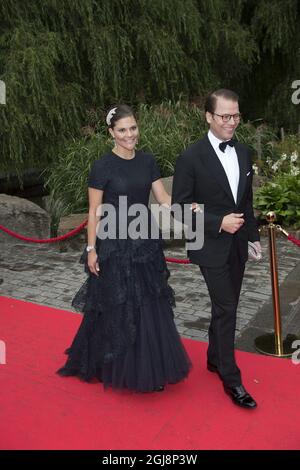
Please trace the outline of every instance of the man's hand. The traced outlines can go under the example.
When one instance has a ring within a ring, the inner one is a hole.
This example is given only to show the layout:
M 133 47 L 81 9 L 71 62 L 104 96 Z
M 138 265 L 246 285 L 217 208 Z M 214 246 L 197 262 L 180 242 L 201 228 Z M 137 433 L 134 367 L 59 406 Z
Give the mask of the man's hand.
M 240 214 L 232 213 L 225 216 L 224 215 L 220 229 L 232 234 L 236 233 L 244 223 L 243 214 Z

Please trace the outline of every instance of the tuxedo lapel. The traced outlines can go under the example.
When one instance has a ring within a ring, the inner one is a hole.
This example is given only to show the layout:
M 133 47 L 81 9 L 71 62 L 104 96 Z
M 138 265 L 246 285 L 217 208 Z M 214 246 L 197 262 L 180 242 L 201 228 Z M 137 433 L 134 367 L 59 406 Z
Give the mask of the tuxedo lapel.
M 205 150 L 203 154 L 202 160 L 207 168 L 218 183 L 224 190 L 233 201 L 234 201 L 233 195 L 229 184 L 227 176 L 223 167 L 220 161 L 209 140 L 207 134 L 204 138 Z
M 239 170 L 240 172 L 238 189 L 237 196 L 237 205 L 238 205 L 242 197 L 243 193 L 245 189 L 247 178 L 247 170 L 248 168 L 246 155 L 244 149 L 240 147 L 239 143 L 237 143 L 235 147 L 238 159 L 239 165 Z

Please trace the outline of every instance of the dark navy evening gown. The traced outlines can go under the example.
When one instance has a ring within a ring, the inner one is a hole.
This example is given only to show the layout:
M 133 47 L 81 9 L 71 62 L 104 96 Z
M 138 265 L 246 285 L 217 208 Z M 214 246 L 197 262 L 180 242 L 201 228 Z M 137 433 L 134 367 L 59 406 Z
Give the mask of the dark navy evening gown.
M 179 382 L 188 375 L 191 364 L 175 326 L 172 306 L 174 306 L 174 292 L 168 284 L 169 273 L 165 261 L 161 239 L 141 238 L 136 239 L 100 238 L 96 244 L 100 273 L 99 277 L 90 273 L 86 264 L 87 254 L 82 257 L 88 277 L 73 300 L 72 305 L 84 314 L 81 324 L 70 348 L 66 351 L 68 359 L 65 365 L 57 372 L 63 376 L 75 375 L 87 381 L 97 378 L 103 385 L 143 392 L 152 391 L 166 384 Z M 160 173 L 152 154 L 137 151 L 133 159 L 127 160 L 121 158 L 112 152 L 95 161 L 90 172 L 88 187 L 104 190 L 103 202 L 114 205 L 118 216 L 119 196 L 127 196 L 128 204 L 143 203 L 147 208 L 152 182 L 160 178 Z

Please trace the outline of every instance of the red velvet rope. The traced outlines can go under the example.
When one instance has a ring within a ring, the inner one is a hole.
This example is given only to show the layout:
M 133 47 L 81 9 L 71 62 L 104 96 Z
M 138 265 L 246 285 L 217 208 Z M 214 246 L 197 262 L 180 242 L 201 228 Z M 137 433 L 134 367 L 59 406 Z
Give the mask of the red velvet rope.
M 15 232 L 1 225 L 0 226 L 0 230 L 1 230 L 14 237 L 28 242 L 37 243 L 50 243 L 64 240 L 73 236 L 79 232 L 86 226 L 88 221 L 86 220 L 76 228 L 69 232 L 64 235 L 47 239 L 35 239 L 37 238 L 26 237 Z
M 24 236 L 17 233 L 1 225 L 0 224 L 0 229 L 10 235 L 18 239 L 34 243 L 54 243 L 52 242 L 62 241 L 75 235 L 78 233 L 87 225 L 88 221 L 86 220 L 76 228 L 69 232 L 61 236 L 51 238 L 47 239 L 38 239 Z M 166 257 L 166 262 L 180 264 L 191 264 L 190 259 L 181 259 Z M 297 246 L 300 247 L 300 241 L 291 235 L 288 235 L 287 238 L 289 240 Z
M 76 228 L 69 232 L 61 236 L 47 239 L 39 239 L 28 237 L 26 237 L 15 232 L 1 225 L 0 226 L 0 230 L 1 230 L 14 237 L 21 240 L 34 243 L 51 243 L 64 240 L 73 236 L 79 232 L 87 225 L 88 221 L 86 220 L 80 225 Z M 167 262 L 181 264 L 190 264 L 191 262 L 187 259 L 165 258 Z
M 291 235 L 288 235 L 287 239 L 288 237 L 288 241 L 289 240 L 297 246 L 300 247 L 300 240 L 297 239 Z
M 167 257 L 165 258 L 166 262 L 181 264 L 191 264 L 191 261 L 188 259 L 183 259 L 171 258 Z

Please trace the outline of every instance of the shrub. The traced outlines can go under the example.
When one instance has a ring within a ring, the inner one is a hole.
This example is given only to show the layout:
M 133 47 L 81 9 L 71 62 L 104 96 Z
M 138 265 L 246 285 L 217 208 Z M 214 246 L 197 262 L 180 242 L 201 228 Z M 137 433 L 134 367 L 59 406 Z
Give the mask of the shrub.
M 277 176 L 271 181 L 266 184 L 257 191 L 254 197 L 254 207 L 262 212 L 261 216 L 265 218 L 268 211 L 274 211 L 277 216 L 277 221 L 287 227 L 288 226 L 298 229 L 300 228 L 300 178 L 296 175 L 291 175 L 283 174 Z
M 60 152 L 55 160 L 47 170 L 47 186 L 51 195 L 51 206 L 55 207 L 57 219 L 57 208 L 65 215 L 76 212 L 87 211 L 87 179 L 90 166 L 94 160 L 100 158 L 107 151 L 112 148 L 112 141 L 104 124 L 104 115 L 102 111 L 96 112 L 89 119 L 89 125 L 84 129 L 89 136 L 72 141 Z M 195 105 L 180 101 L 174 104 L 168 101 L 158 105 L 149 105 L 141 104 L 137 109 L 137 117 L 140 130 L 140 136 L 139 149 L 151 151 L 155 156 L 160 167 L 162 176 L 165 177 L 173 174 L 176 160 L 179 154 L 190 144 L 201 138 L 207 131 L 207 127 L 202 110 Z M 255 154 L 257 148 L 257 129 L 250 123 L 241 123 L 236 132 L 238 140 L 252 147 Z M 275 133 L 266 126 L 262 126 L 259 130 L 263 158 L 267 160 L 273 151 L 270 143 Z

